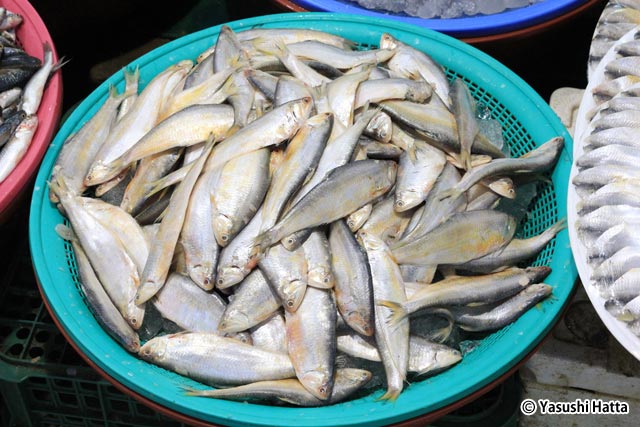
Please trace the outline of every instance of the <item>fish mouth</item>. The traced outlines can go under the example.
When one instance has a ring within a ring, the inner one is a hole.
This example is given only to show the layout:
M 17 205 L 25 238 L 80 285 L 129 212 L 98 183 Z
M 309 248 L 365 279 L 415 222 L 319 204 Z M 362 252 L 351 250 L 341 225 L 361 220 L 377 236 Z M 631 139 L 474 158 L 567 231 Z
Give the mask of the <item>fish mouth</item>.
M 293 312 L 297 310 L 301 303 L 306 292 L 307 284 L 300 280 L 293 280 L 289 285 L 285 287 L 284 292 L 286 296 L 285 300 L 283 305 L 286 310 Z
M 245 276 L 241 268 L 235 267 L 227 267 L 219 269 L 215 283 L 218 288 L 221 289 L 227 288 L 241 282 Z
M 347 324 L 351 327 L 357 332 L 366 336 L 373 336 L 374 330 L 371 323 L 366 321 L 365 317 L 362 313 L 358 312 L 350 312 L 345 316 L 345 320 Z
M 323 400 L 327 400 L 331 395 L 333 387 L 333 383 L 331 380 L 331 376 L 328 372 L 318 371 L 312 371 L 302 374 L 299 379 L 302 385 L 312 394 L 317 398 Z
M 318 267 L 308 272 L 308 285 L 312 286 L 316 288 L 325 289 L 329 289 L 334 287 L 335 281 L 332 273 L 323 267 Z
M 529 274 L 528 274 L 531 279 L 533 283 L 539 282 L 545 279 L 551 272 L 551 268 L 547 266 L 539 266 L 535 267 L 528 267 L 527 269 Z
M 189 272 L 189 276 L 197 285 L 203 289 L 208 291 L 213 289 L 215 283 L 212 279 L 213 273 L 213 267 L 209 262 L 208 265 L 199 264 L 192 267 Z

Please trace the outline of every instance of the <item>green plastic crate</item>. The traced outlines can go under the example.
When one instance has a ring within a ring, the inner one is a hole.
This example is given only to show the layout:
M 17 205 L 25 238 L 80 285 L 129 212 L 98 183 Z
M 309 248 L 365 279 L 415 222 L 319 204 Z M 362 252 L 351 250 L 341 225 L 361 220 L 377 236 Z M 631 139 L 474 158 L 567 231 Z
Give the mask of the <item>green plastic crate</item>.
M 0 291 L 0 426 L 32 427 L 37 426 L 90 427 L 134 427 L 158 426 L 179 427 L 183 424 L 167 418 L 119 391 L 83 361 L 62 335 L 47 311 L 35 282 L 26 240 L 12 258 L 3 272 Z

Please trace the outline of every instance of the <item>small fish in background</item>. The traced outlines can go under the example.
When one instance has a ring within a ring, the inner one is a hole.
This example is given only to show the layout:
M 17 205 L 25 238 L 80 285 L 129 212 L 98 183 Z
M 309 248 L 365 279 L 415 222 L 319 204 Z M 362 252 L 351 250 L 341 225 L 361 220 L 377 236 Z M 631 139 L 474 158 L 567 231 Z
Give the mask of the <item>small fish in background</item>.
M 39 121 L 37 115 L 44 91 L 51 76 L 67 62 L 63 58 L 55 63 L 52 48 L 48 43 L 43 44 L 42 51 L 43 59 L 36 58 L 24 51 L 16 34 L 17 29 L 23 21 L 23 16 L 0 7 L 0 104 L 2 108 L 0 130 L 0 183 L 5 180 L 21 161 L 26 153 L 37 130 Z
M 464 80 L 457 79 L 454 91 L 441 66 L 426 54 L 384 33 L 379 49 L 357 50 L 353 41 L 324 32 L 298 29 L 254 29 L 236 32 L 224 26 L 217 41 L 194 61 L 183 60 L 160 71 L 138 94 L 138 71 L 125 70 L 126 88 L 119 94 L 114 88 L 94 117 L 64 143 L 51 180 L 51 199 L 69 219 L 78 239 L 73 243 L 96 263 L 93 285 L 100 284 L 114 293 L 114 278 L 132 277 L 130 291 L 102 321 L 108 331 L 142 359 L 218 389 L 187 388 L 187 395 L 284 405 L 322 406 L 374 392 L 379 400 L 396 400 L 408 382 L 449 370 L 464 358 L 459 338 L 468 330 L 489 331 L 509 324 L 550 294 L 551 288 L 541 283 L 551 268 L 518 266 L 542 251 L 565 226 L 564 220 L 526 240 L 516 233 L 536 195 L 536 181 L 554 167 L 564 143 L 557 137 L 522 156 L 510 158 L 502 137 L 489 136 L 482 108 L 476 107 Z M 115 315 L 126 317 L 131 306 L 148 312 L 137 343 Z M 110 278 L 109 263 L 101 261 L 87 224 L 107 224 L 98 238 L 118 269 Z M 635 312 L 634 303 L 624 313 Z

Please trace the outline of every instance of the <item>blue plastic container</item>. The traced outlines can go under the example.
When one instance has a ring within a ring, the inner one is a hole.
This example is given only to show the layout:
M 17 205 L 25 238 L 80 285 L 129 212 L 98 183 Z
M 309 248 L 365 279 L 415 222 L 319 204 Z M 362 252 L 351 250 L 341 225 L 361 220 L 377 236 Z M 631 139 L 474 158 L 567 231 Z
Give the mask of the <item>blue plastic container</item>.
M 549 265 L 553 270 L 545 281 L 553 286 L 553 296 L 526 313 L 514 323 L 488 336 L 457 365 L 439 375 L 409 384 L 395 402 L 377 401 L 385 390 L 379 389 L 364 397 L 325 407 L 313 408 L 280 407 L 185 396 L 181 385 L 198 386 L 194 381 L 145 362 L 122 348 L 98 324 L 81 295 L 75 261 L 70 245 L 58 236 L 53 228 L 65 220 L 48 198 L 47 181 L 64 140 L 94 114 L 107 97 L 110 84 L 124 89 L 123 73 L 116 73 L 93 92 L 69 116 L 47 152 L 36 181 L 30 211 L 30 245 L 34 267 L 44 300 L 65 335 L 88 361 L 119 387 L 158 409 L 166 411 L 194 424 L 212 423 L 231 426 L 382 426 L 426 416 L 456 403 L 490 385 L 514 368 L 530 353 L 555 324 L 572 291 L 577 274 L 571 253 L 567 233 L 563 231 L 532 261 L 532 265 Z M 396 21 L 362 16 L 320 13 L 286 13 L 253 18 L 228 23 L 235 32 L 257 27 L 289 27 L 315 29 L 342 35 L 364 46 L 377 46 L 382 32 L 389 32 L 405 42 L 425 51 L 445 66 L 449 77 L 460 76 L 464 78 L 478 102 L 483 103 L 503 126 L 504 136 L 514 156 L 520 155 L 558 135 L 562 135 L 567 143 L 550 178 L 553 183 L 541 183 L 537 196 L 529 208 L 529 214 L 517 233 L 524 237 L 537 234 L 566 216 L 566 192 L 573 144 L 566 129 L 544 100 L 520 78 L 495 60 L 471 46 L 443 34 Z M 145 85 L 160 71 L 182 59 L 192 59 L 214 43 L 221 27 L 217 26 L 172 41 L 135 60 L 131 65 L 140 67 L 140 85 Z
M 456 37 L 474 37 L 505 33 L 531 26 L 556 18 L 582 5 L 587 0 L 546 0 L 527 7 L 512 9 L 493 15 L 480 15 L 448 19 L 424 19 L 403 14 L 396 14 L 379 10 L 371 10 L 360 6 L 355 2 L 344 0 L 291 0 L 297 5 L 311 11 L 353 14 L 379 18 L 390 18 L 405 23 L 421 26 Z

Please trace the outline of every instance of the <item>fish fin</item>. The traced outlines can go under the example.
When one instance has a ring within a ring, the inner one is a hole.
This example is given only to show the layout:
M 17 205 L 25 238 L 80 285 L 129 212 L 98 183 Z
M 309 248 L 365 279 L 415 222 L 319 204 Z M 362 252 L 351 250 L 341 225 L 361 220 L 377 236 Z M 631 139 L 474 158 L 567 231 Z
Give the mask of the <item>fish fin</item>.
M 444 200 L 448 198 L 456 198 L 461 196 L 464 192 L 461 190 L 454 187 L 447 190 L 442 191 L 436 198 L 440 201 Z
M 76 235 L 75 234 L 72 229 L 68 226 L 63 224 L 56 224 L 55 229 L 56 233 L 63 239 L 68 241 L 72 241 L 77 239 Z
M 251 260 L 258 260 L 263 257 L 270 246 L 274 243 L 272 234 L 270 229 L 269 230 L 260 234 L 254 239 L 250 255 Z
M 438 343 L 442 343 L 446 341 L 452 333 L 454 325 L 454 321 L 453 317 L 451 313 L 448 309 L 443 308 L 439 308 L 430 311 L 431 313 L 436 314 L 442 315 L 446 318 L 448 322 L 447 326 L 441 328 L 432 332 L 428 338 L 431 341 Z
M 283 40 L 279 38 L 275 39 L 268 39 L 264 37 L 259 36 L 252 40 L 252 45 L 257 51 L 267 55 L 275 56 L 279 58 L 286 53 L 286 46 Z
M 409 316 L 409 314 L 401 303 L 396 302 L 387 300 L 378 300 L 375 304 L 388 308 L 391 312 L 391 316 L 387 320 L 390 325 L 394 326 L 404 319 Z

